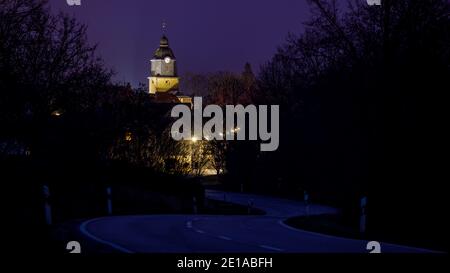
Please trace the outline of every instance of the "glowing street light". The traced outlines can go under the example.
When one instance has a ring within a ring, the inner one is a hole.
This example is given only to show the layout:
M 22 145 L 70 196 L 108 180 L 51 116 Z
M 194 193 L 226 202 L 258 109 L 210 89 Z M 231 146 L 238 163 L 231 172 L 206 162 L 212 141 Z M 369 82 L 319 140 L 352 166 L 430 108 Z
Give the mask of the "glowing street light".
M 52 112 L 51 115 L 57 117 L 61 116 L 62 115 L 62 111 L 60 110 L 56 110 Z

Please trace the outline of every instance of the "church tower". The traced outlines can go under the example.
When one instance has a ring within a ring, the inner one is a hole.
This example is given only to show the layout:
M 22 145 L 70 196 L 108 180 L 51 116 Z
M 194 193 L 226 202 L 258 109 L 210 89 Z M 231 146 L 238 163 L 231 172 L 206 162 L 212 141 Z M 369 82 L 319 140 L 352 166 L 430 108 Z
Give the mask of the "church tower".
M 175 56 L 173 52 L 169 46 L 169 42 L 167 37 L 164 34 L 160 40 L 160 44 L 159 48 L 157 48 L 151 61 L 151 74 L 149 78 L 149 94 L 164 93 L 169 92 L 175 94 L 178 92 L 179 86 L 179 79 L 177 73 L 176 61 Z

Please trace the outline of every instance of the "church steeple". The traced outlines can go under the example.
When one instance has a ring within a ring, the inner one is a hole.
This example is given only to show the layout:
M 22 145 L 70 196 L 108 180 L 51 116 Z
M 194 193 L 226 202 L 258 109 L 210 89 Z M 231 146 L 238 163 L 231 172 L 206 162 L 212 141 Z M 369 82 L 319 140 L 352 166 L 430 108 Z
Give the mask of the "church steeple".
M 169 46 L 169 41 L 165 33 L 165 28 L 163 23 L 163 34 L 160 41 L 159 47 L 155 51 L 153 57 L 151 61 L 151 74 L 149 78 L 149 94 L 155 94 L 158 92 L 174 92 L 178 91 L 179 81 L 177 73 L 176 60 L 175 56 L 172 50 Z
M 163 21 L 162 30 L 162 36 L 159 42 L 159 46 L 155 51 L 151 63 L 151 74 L 148 78 L 149 82 L 149 93 L 155 95 L 156 101 L 164 103 L 182 103 L 192 105 L 192 101 L 191 97 L 182 95 L 179 91 L 179 79 L 177 73 L 176 59 L 174 54 L 169 45 L 169 40 L 166 34 L 166 29 L 167 25 Z

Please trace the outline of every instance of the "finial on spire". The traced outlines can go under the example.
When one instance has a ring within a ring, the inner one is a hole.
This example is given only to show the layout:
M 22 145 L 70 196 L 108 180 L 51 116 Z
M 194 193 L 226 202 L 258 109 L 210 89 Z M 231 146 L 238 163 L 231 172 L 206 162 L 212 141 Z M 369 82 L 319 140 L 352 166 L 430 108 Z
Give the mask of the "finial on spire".
M 164 36 L 166 33 L 167 24 L 165 20 L 163 20 L 162 25 L 162 30 Z

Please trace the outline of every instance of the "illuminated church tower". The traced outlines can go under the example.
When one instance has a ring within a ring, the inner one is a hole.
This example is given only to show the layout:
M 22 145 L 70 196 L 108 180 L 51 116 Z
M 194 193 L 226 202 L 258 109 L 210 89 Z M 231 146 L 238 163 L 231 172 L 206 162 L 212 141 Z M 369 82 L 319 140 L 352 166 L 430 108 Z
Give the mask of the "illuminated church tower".
M 169 42 L 166 36 L 164 34 L 160 40 L 160 44 L 159 48 L 157 48 L 151 61 L 151 74 L 149 78 L 149 93 L 152 94 L 169 92 L 175 94 L 178 92 L 179 84 L 179 79 L 177 73 L 176 61 L 175 56 L 173 52 L 169 46 Z

